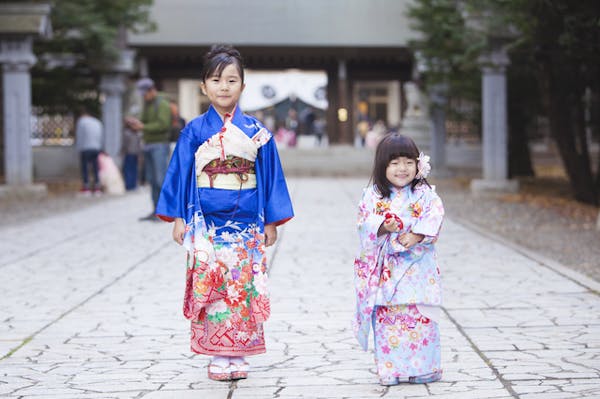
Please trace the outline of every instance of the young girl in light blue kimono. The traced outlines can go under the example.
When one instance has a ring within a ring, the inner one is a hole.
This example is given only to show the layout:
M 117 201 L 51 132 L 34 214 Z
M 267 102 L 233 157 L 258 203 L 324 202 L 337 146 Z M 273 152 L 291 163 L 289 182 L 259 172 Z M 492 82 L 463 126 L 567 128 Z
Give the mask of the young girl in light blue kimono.
M 381 385 L 394 385 L 401 382 L 424 383 L 436 381 L 442 378 L 439 325 L 441 299 L 440 271 L 437 262 L 435 245 L 444 216 L 442 201 L 425 179 L 430 170 L 429 157 L 420 152 L 410 138 L 397 134 L 388 134 L 377 145 L 371 186 L 366 188 L 359 205 L 358 230 L 360 238 L 360 250 L 355 260 L 355 286 L 357 298 L 356 315 L 354 324 L 356 337 L 364 350 L 368 349 L 369 330 L 373 328 L 376 367 Z

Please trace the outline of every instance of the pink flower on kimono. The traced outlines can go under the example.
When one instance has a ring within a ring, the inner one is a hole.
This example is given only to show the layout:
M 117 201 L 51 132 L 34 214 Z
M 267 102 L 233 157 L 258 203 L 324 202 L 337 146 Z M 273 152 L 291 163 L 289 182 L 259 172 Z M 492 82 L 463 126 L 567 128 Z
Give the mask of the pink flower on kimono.
M 387 345 L 383 345 L 381 348 L 382 352 L 386 354 L 389 354 L 390 353 L 390 349 Z
M 378 307 L 376 313 L 377 321 L 378 323 L 382 323 L 385 321 L 387 312 L 385 308 L 383 307 Z
M 356 259 L 354 263 L 355 271 L 356 275 L 360 278 L 364 278 L 367 276 L 368 264 L 358 259 Z
M 244 301 L 247 296 L 247 292 L 244 290 L 242 285 L 238 282 L 230 281 L 227 288 L 227 295 L 225 299 L 224 299 L 226 303 L 232 307 L 236 307 L 240 305 L 240 303 Z
M 391 276 L 391 271 L 387 265 L 384 265 L 382 269 L 380 278 L 380 282 L 385 282 L 389 280 Z
M 267 286 L 268 278 L 266 274 L 262 273 L 255 275 L 253 282 L 255 287 L 257 291 L 260 295 L 266 295 L 267 293 Z

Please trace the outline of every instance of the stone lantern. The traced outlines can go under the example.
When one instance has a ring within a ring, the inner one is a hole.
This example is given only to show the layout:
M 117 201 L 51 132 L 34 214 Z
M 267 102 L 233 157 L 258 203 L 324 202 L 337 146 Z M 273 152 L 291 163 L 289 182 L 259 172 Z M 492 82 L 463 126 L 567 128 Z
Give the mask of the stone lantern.
M 507 44 L 516 37 L 518 33 L 512 26 L 504 24 L 493 24 L 493 9 L 489 8 L 476 13 L 470 12 L 463 9 L 463 14 L 468 28 L 475 32 L 485 36 L 487 43 L 486 51 L 479 60 L 482 72 L 482 116 L 483 138 L 482 142 L 483 174 L 483 179 L 476 179 L 471 182 L 471 191 L 476 192 L 489 191 L 514 192 L 518 191 L 518 181 L 508 179 L 508 145 L 507 110 L 506 68 L 509 64 L 509 59 L 506 48 Z
M 50 37 L 51 33 L 50 12 L 51 8 L 49 4 L 34 3 L 2 3 L 0 7 L 0 64 L 2 64 L 3 96 L 4 163 L 5 185 L 0 187 L 0 197 L 5 195 L 14 194 L 20 195 L 45 194 L 47 186 L 40 184 L 33 184 L 33 167 L 31 143 L 31 82 L 30 69 L 36 62 L 36 58 L 33 52 L 33 39 L 38 36 L 45 37 Z

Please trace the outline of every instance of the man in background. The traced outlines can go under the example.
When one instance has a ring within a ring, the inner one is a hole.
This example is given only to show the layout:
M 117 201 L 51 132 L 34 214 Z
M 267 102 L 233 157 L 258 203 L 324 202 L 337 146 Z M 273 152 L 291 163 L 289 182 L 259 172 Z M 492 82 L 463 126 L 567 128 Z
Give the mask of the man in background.
M 135 84 L 144 101 L 140 120 L 129 116 L 129 127 L 136 131 L 142 131 L 143 135 L 144 146 L 143 150 L 145 174 L 150 185 L 153 204 L 153 208 L 151 213 L 139 220 L 158 220 L 155 214 L 156 206 L 167 168 L 169 157 L 169 134 L 171 127 L 171 109 L 166 95 L 158 92 L 152 79 L 148 78 L 142 78 Z

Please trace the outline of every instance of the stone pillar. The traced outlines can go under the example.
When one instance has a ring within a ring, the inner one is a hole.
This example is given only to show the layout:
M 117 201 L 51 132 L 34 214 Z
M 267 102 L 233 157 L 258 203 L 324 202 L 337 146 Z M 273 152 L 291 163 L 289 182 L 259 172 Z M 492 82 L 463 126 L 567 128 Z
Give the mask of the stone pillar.
M 446 145 L 445 108 L 447 101 L 447 86 L 443 84 L 436 84 L 431 89 L 430 94 L 432 126 L 431 157 L 431 162 L 434 168 L 432 172 L 437 176 L 448 174 L 447 168 Z
M 9 196 L 31 196 L 46 195 L 46 186 L 42 184 L 33 184 L 33 164 L 31 144 L 31 83 L 30 68 L 37 62 L 32 50 L 33 37 L 38 36 L 49 37 L 51 33 L 50 15 L 50 4 L 22 3 L 1 3 L 0 8 L 0 14 L 3 18 L 0 27 L 0 63 L 2 67 L 3 90 L 4 168 L 6 184 L 0 187 L 0 197 Z
M 104 127 L 104 139 L 105 137 L 104 149 L 114 160 L 117 164 L 121 164 L 119 155 L 122 143 L 123 121 L 123 111 L 122 96 L 126 88 L 123 74 L 106 74 L 101 77 L 100 89 L 104 95 L 104 101 L 102 105 L 102 119 Z
M 9 196 L 44 196 L 48 190 L 45 184 L 33 184 L 33 164 L 31 144 L 31 83 L 30 68 L 37 62 L 32 50 L 32 37 L 27 37 L 4 38 L 0 44 L 0 63 L 2 63 L 3 95 L 4 166 L 6 186 L 0 186 L 0 197 Z
M 498 47 L 481 59 L 482 65 L 482 113 L 483 137 L 482 141 L 483 173 L 483 178 L 471 181 L 471 188 L 473 192 L 490 191 L 513 192 L 518 191 L 518 181 L 508 179 L 508 152 L 507 109 L 506 79 L 505 70 L 509 62 L 505 47 Z
M 401 96 L 400 81 L 397 80 L 390 82 L 389 86 L 388 101 L 388 117 L 387 124 L 390 128 L 399 127 L 401 122 Z
M 135 51 L 126 49 L 122 49 L 118 60 L 106 66 L 105 71 L 101 78 L 100 89 L 104 97 L 104 101 L 102 105 L 102 119 L 104 127 L 105 138 L 104 149 L 113 159 L 119 165 L 122 163 L 119 155 L 122 143 L 123 125 L 123 95 L 126 90 L 126 77 L 134 68 L 134 63 Z
M 0 62 L 2 62 L 3 86 L 4 143 L 5 149 L 5 176 L 7 185 L 30 185 L 33 179 L 31 142 L 31 79 L 29 69 L 35 64 L 36 59 L 32 51 L 32 37 L 24 37 L 23 38 L 3 39 L 0 45 Z

